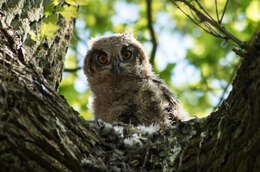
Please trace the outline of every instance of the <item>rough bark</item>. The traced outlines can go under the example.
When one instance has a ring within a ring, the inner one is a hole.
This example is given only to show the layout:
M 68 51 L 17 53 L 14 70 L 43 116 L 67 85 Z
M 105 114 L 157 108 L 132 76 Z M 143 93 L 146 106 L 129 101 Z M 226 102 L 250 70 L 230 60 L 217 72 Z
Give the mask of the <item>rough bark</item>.
M 36 42 L 32 40 L 29 34 L 29 30 L 39 36 L 39 30 L 41 26 L 42 21 L 44 17 L 43 13 L 44 11 L 44 6 L 50 1 L 46 0 L 37 1 L 19 0 L 5 0 L 7 1 L 0 0 L 0 7 L 1 11 L 5 14 L 6 19 L 6 23 L 14 28 L 15 32 L 20 36 L 23 43 L 23 47 L 28 55 L 29 59 L 26 59 L 32 62 L 36 69 L 47 81 L 49 86 L 55 90 L 57 90 L 62 77 L 63 65 L 64 59 L 66 52 L 72 33 L 74 25 L 73 19 L 70 23 L 66 22 L 64 18 L 60 16 L 58 24 L 60 28 L 54 37 L 46 39 L 41 38 L 40 42 Z
M 256 35 L 251 44 L 244 50 L 242 64 L 233 83 L 233 90 L 217 111 L 212 113 L 209 117 L 202 119 L 196 119 L 183 123 L 178 123 L 169 130 L 157 132 L 153 134 L 142 134 L 137 130 L 125 127 L 123 134 L 114 130 L 114 128 L 101 122 L 97 123 L 83 120 L 76 111 L 71 108 L 63 97 L 56 92 L 62 74 L 64 55 L 68 45 L 68 41 L 72 34 L 73 22 L 68 23 L 60 16 L 60 23 L 61 27 L 55 37 L 43 40 L 38 44 L 32 41 L 28 35 L 29 30 L 37 31 L 41 23 L 44 1 L 0 1 L 1 10 L 5 14 L 0 14 L 0 171 L 130 171 L 237 171 L 241 172 L 251 171 L 255 172 L 260 171 L 260 129 L 259 125 L 260 117 L 260 35 Z M 132 145 L 126 144 L 127 137 L 136 138 Z M 21 45 L 21 40 L 26 51 L 25 54 Z M 16 30 L 21 37 L 17 37 Z

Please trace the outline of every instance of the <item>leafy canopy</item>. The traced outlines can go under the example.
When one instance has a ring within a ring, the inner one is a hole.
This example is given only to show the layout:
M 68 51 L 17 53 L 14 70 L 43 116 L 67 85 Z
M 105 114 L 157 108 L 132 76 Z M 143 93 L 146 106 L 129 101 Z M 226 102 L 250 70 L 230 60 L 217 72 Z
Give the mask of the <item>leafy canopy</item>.
M 165 81 L 181 100 L 186 110 L 195 115 L 200 116 L 205 116 L 215 108 L 219 104 L 222 99 L 226 97 L 231 89 L 231 82 L 239 64 L 240 60 L 231 50 L 235 45 L 231 42 L 216 38 L 203 31 L 197 26 L 169 1 L 163 0 L 152 0 L 152 17 L 154 30 L 158 41 L 158 47 L 155 59 L 154 70 Z M 147 16 L 147 1 L 131 0 L 66 0 L 61 2 L 61 0 L 53 0 L 46 4 L 44 11 L 45 18 L 41 26 L 40 35 L 30 32 L 31 37 L 36 41 L 42 37 L 52 37 L 58 29 L 57 22 L 60 14 L 68 21 L 72 18 L 76 18 L 76 26 L 69 50 L 66 59 L 65 68 L 70 69 L 81 67 L 86 52 L 88 48 L 87 42 L 91 37 L 118 32 L 122 32 L 131 31 L 139 41 L 143 43 L 148 52 L 151 52 L 152 45 Z M 228 4 L 222 23 L 227 30 L 241 40 L 245 41 L 249 40 L 260 19 L 260 2 L 257 0 L 246 1 L 238 0 L 234 0 Z M 85 76 L 81 70 L 74 70 L 77 72 L 65 72 L 60 87 L 60 93 L 64 95 L 72 106 L 82 114 L 87 119 L 92 117 L 90 105 L 92 100 Z M 201 3 L 210 15 L 214 18 L 220 17 L 226 4 L 226 0 L 217 0 L 218 16 L 216 13 L 216 6 L 215 1 L 200 0 Z M 190 10 L 185 7 L 181 2 L 179 5 L 182 9 L 190 14 Z

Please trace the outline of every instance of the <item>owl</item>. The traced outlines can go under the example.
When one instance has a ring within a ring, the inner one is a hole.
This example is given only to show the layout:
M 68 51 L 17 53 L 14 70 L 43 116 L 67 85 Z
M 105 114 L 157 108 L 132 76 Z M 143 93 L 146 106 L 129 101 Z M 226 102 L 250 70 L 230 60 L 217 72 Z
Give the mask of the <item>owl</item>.
M 177 121 L 181 121 L 189 119 L 189 115 L 183 110 L 182 106 L 174 94 L 160 78 L 152 71 L 152 67 L 142 45 L 133 37 L 131 33 L 122 33 L 93 39 L 89 41 L 89 46 L 90 48 L 84 60 L 84 72 L 87 77 L 89 86 L 94 98 L 93 103 L 94 114 L 95 118 L 100 119 L 105 122 L 110 123 L 122 123 L 131 124 L 135 126 L 140 125 L 144 125 L 146 126 L 154 124 L 164 128 L 170 126 Z

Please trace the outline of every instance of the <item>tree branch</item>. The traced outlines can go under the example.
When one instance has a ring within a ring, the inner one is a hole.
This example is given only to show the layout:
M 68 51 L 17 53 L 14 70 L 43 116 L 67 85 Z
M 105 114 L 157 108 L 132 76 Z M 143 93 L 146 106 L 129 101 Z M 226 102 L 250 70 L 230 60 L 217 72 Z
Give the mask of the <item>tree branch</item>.
M 223 91 L 221 98 L 219 100 L 218 104 L 214 107 L 213 111 L 215 111 L 221 104 L 224 100 L 224 98 L 230 85 L 231 85 L 234 79 L 235 75 L 237 72 L 239 65 L 240 67 L 240 62 L 239 64 L 236 64 L 235 68 L 233 70 L 228 82 Z
M 227 0 L 225 4 L 225 6 L 220 19 L 218 22 L 220 23 L 218 24 L 221 24 L 223 20 L 225 12 L 226 12 L 227 6 L 229 2 L 229 0 Z
M 171 0 L 171 1 L 174 5 L 178 4 L 175 2 L 179 1 L 182 2 L 191 9 L 191 10 L 195 12 L 198 17 L 199 17 L 201 21 L 199 22 L 206 22 L 215 28 L 224 35 L 226 36 L 224 37 L 222 36 L 223 39 L 228 39 L 233 41 L 241 48 L 245 49 L 247 44 L 241 41 L 236 37 L 229 32 L 220 24 L 211 17 L 210 18 L 207 16 L 202 12 L 195 7 L 189 2 L 186 0 Z M 211 34 L 215 36 L 217 35 L 215 34 Z M 223 12 L 222 15 L 223 17 Z M 183 13 L 183 10 L 182 11 Z
M 157 42 L 154 29 L 153 27 L 152 14 L 152 0 L 148 0 L 146 1 L 147 5 L 147 13 L 148 27 L 150 34 L 152 43 L 153 47 L 152 45 L 152 50 L 150 59 L 150 63 L 151 63 L 153 67 L 154 63 L 157 47 Z
M 81 70 L 82 67 L 78 67 L 74 68 L 70 68 L 72 69 L 65 68 L 64 71 L 65 72 L 78 72 L 76 71 Z
M 204 24 L 207 28 L 207 29 L 204 27 L 200 25 L 200 21 L 198 21 L 198 20 L 194 14 L 193 13 L 191 9 L 190 8 L 191 12 L 191 15 L 194 17 L 192 17 L 182 9 L 181 9 L 179 5 L 173 1 L 174 5 L 182 12 L 183 12 L 184 16 L 185 14 L 186 16 L 187 17 L 195 24 L 203 30 L 208 33 L 218 38 L 220 38 L 224 39 L 224 37 L 216 32 L 215 30 L 211 28 L 210 30 L 208 26 L 209 25 Z M 211 31 L 214 30 L 214 32 Z
M 199 1 L 200 0 L 195 0 L 195 1 L 203 12 L 212 20 L 214 20 L 212 16 L 211 18 L 211 16 L 207 11 L 201 4 Z
M 220 21 L 219 16 L 218 12 L 219 13 L 218 11 L 218 7 L 217 0 L 215 0 L 215 7 L 216 13 L 217 21 Z

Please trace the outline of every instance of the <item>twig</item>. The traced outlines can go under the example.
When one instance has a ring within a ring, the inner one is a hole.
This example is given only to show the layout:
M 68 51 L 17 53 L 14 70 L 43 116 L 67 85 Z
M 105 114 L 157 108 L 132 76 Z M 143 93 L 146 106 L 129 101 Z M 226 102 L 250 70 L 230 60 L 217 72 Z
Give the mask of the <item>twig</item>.
M 212 20 L 206 16 L 196 8 L 188 2 L 186 0 L 182 0 L 182 2 L 183 2 L 190 8 L 194 11 L 195 11 L 195 12 L 202 21 L 206 21 L 213 26 L 226 35 L 227 37 L 228 38 L 234 41 L 235 42 L 241 47 L 243 46 L 243 44 L 239 39 L 235 37 L 230 33 L 222 26 L 218 24 L 215 20 Z
M 152 0 L 148 0 L 146 1 L 147 3 L 147 14 L 148 24 L 148 28 L 150 33 L 151 39 L 153 45 L 151 55 L 150 62 L 152 65 L 153 66 L 154 64 L 155 56 L 157 48 L 157 41 L 155 36 L 154 27 L 153 29 L 152 14 Z
M 189 7 L 190 12 L 192 16 L 193 17 L 191 17 L 181 9 L 180 8 L 179 6 L 179 9 L 188 17 L 192 20 L 192 19 L 196 21 L 193 21 L 194 23 L 200 27 L 205 31 L 210 34 L 211 34 L 216 37 L 221 38 L 225 38 L 216 31 L 206 22 L 202 22 L 205 27 L 206 25 L 206 28 L 199 24 L 200 23 L 201 23 L 200 19 L 198 19 L 196 15 L 195 16 L 193 12 Z M 197 23 L 194 22 L 197 21 Z M 177 7 L 177 4 L 176 5 Z
M 245 43 L 241 41 L 229 32 L 222 26 L 217 22 L 215 20 L 208 17 L 203 13 L 191 4 L 186 0 L 177 0 L 182 2 L 186 5 L 192 10 L 193 10 L 200 19 L 203 22 L 207 22 L 212 26 L 216 28 L 218 30 L 223 34 L 226 36 L 221 38 L 233 40 L 236 44 L 238 44 L 240 48 L 246 48 L 246 44 Z M 172 3 L 176 5 L 175 0 L 171 0 Z M 193 22 L 195 21 L 193 20 L 192 20 Z M 195 24 L 199 25 L 196 23 L 195 23 Z M 212 32 L 207 32 L 210 33 Z M 213 35 L 215 36 L 214 33 Z M 190 16 L 189 18 L 191 18 Z M 180 10 L 180 7 L 179 8 Z M 183 10 L 182 11 L 183 13 Z
M 231 76 L 229 80 L 229 81 L 224 89 L 221 97 L 217 105 L 214 107 L 213 111 L 214 111 L 220 106 L 224 99 L 225 95 L 226 94 L 228 89 L 232 82 L 234 78 L 239 66 L 241 65 L 239 64 L 237 64 L 232 72 Z
M 221 24 L 225 13 L 226 11 L 226 10 L 229 0 L 227 0 L 225 4 L 224 10 L 223 10 L 221 18 L 219 22 L 219 24 Z
M 209 14 L 207 11 L 201 4 L 198 0 L 196 0 L 196 2 L 202 11 L 212 20 L 214 20 Z
M 219 14 L 218 13 L 218 9 L 217 0 L 215 0 L 215 2 L 216 14 L 218 23 L 220 23 Z
M 215 37 L 224 39 L 227 37 L 220 35 L 222 34 L 220 34 L 215 30 L 206 22 L 202 23 L 208 28 L 210 33 L 214 35 Z
M 242 49 L 232 48 L 232 51 L 236 54 L 241 57 L 246 57 L 247 53 L 241 50 Z
M 66 69 L 68 68 L 64 69 L 64 72 L 76 72 L 81 69 L 81 67 L 77 67 L 72 69 Z
M 197 20 L 196 17 L 193 18 L 183 10 L 180 8 L 178 4 L 173 1 L 171 2 L 174 3 L 177 8 L 181 11 L 182 11 L 182 13 L 188 17 L 191 21 L 199 27 L 206 32 L 215 36 L 218 37 L 218 36 L 213 33 L 200 25 L 198 20 L 198 22 L 195 20 Z M 192 12 L 191 10 L 191 14 L 194 16 Z

